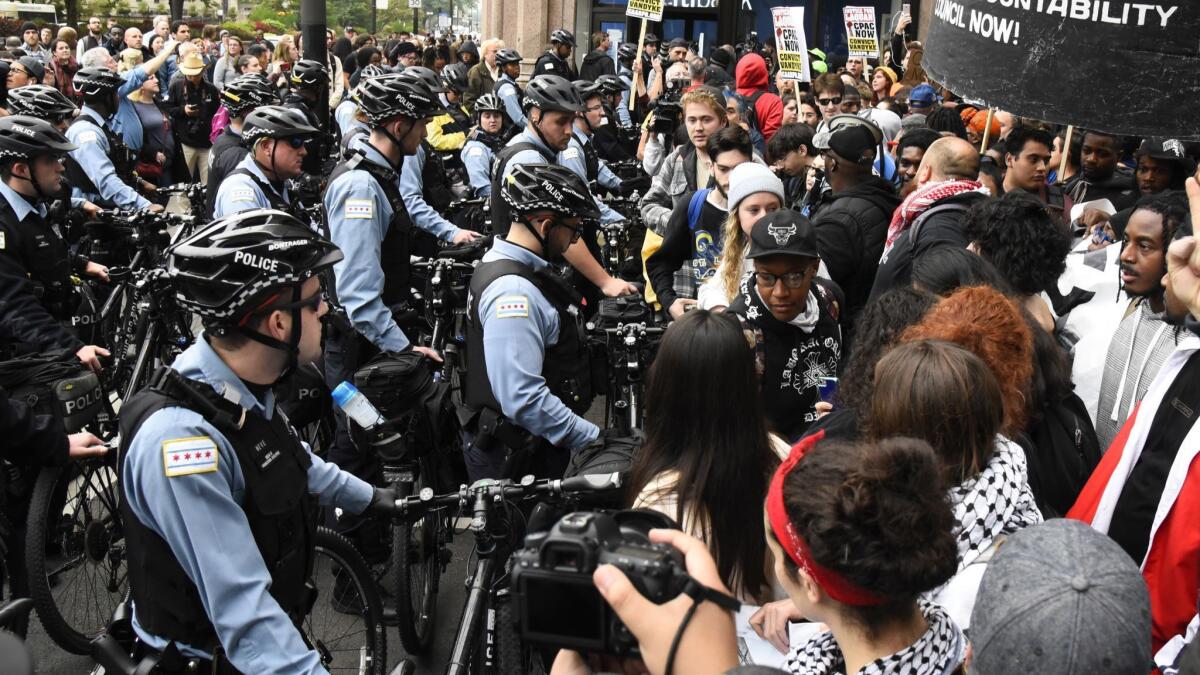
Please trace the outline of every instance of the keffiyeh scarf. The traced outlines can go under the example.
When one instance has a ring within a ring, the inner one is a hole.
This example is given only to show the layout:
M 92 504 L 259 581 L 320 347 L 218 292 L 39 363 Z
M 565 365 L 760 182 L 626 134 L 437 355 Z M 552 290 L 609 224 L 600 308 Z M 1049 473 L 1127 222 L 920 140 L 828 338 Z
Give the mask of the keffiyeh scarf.
M 889 226 L 884 252 L 885 256 L 891 250 L 900 234 L 906 230 L 927 210 L 937 202 L 964 192 L 976 191 L 989 194 L 979 181 L 959 179 L 926 184 L 909 195 L 895 211 Z
M 997 437 L 995 450 L 987 465 L 980 474 L 950 490 L 950 496 L 958 528 L 956 532 L 959 558 L 958 565 L 959 572 L 970 564 L 983 552 L 991 548 L 996 538 L 1042 522 L 1043 517 L 1035 502 L 1027 477 L 1027 461 L 1022 447 L 1004 437 Z
M 921 600 L 919 606 L 928 624 L 928 629 L 915 643 L 896 653 L 876 660 L 858 671 L 856 675 L 927 675 L 953 672 L 962 662 L 965 655 L 965 637 L 946 612 L 938 605 Z M 788 654 L 785 671 L 798 675 L 844 675 L 846 668 L 843 656 L 831 632 L 824 632 Z

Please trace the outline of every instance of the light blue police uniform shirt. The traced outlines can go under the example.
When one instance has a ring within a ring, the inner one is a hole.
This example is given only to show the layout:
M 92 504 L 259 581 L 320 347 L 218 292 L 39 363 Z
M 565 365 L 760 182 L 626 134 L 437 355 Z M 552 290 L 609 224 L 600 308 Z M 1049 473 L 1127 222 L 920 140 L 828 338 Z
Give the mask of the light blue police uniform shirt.
M 217 192 L 213 213 L 214 219 L 221 218 L 244 211 L 262 208 L 272 208 L 272 204 L 260 186 L 248 176 L 230 172 L 221 182 Z M 235 169 L 246 169 L 266 185 L 272 184 L 253 157 L 253 153 L 249 153 L 236 165 Z M 290 204 L 290 197 L 285 184 L 278 195 L 286 203 Z
M 629 108 L 629 98 L 633 89 L 633 74 L 631 70 L 622 67 L 619 77 L 625 83 L 627 88 L 621 92 L 621 96 L 620 100 L 621 104 L 616 112 L 619 118 L 620 126 L 624 127 L 628 127 L 632 126 L 632 119 Z
M 375 179 L 364 170 L 346 171 L 329 184 L 325 194 L 324 202 L 331 239 L 344 252 L 344 258 L 333 267 L 338 300 L 346 310 L 355 330 L 383 351 L 400 351 L 409 346 L 410 341 L 394 320 L 391 311 L 383 302 L 384 278 L 380 248 L 394 213 L 393 206 Z M 361 150 L 366 156 L 366 160 L 387 168 L 391 168 L 386 158 L 368 142 L 368 136 L 359 136 L 351 141 L 351 148 Z M 410 261 L 386 261 L 386 264 L 406 265 Z
M 460 152 L 460 157 L 468 176 L 468 180 L 474 197 L 489 197 L 491 192 L 491 181 L 490 172 L 494 154 L 489 146 L 477 140 L 468 140 Z
M 527 121 L 521 103 L 520 97 L 514 80 L 506 74 L 501 76 L 500 83 L 496 90 L 497 95 L 502 101 L 509 119 L 519 128 L 525 128 Z
M 339 103 L 334 112 L 334 116 L 343 137 L 347 136 L 351 130 L 361 127 L 365 129 L 368 126 L 363 121 L 356 119 L 358 108 L 357 104 L 350 98 L 346 98 Z
M 551 393 L 541 374 L 546 348 L 557 343 L 559 336 L 559 316 L 554 307 L 529 280 L 515 275 L 506 275 L 496 279 L 480 294 L 478 312 L 483 330 L 483 345 L 492 391 L 505 416 L 526 430 L 548 440 L 557 447 L 575 450 L 598 438 L 599 430 L 595 425 L 570 410 L 565 403 Z M 514 260 L 540 271 L 549 264 L 531 251 L 497 238 L 492 248 L 481 258 L 484 263 L 502 260 Z
M 450 241 L 460 233 L 460 229 L 447 220 L 425 201 L 423 193 L 423 184 L 422 169 L 426 160 L 426 148 L 424 144 L 418 146 L 416 154 L 404 157 L 399 180 L 401 195 L 410 218 L 415 226 L 445 241 Z
M 107 200 L 122 208 L 133 209 L 142 209 L 150 206 L 151 202 L 119 178 L 109 156 L 111 149 L 103 129 L 104 120 L 96 110 L 84 105 L 80 113 L 81 117 L 86 115 L 93 124 L 72 124 L 66 131 L 67 138 L 78 147 L 69 153 L 92 180 L 100 194 L 85 193 L 77 186 L 72 186 L 72 196 L 94 202 L 102 199 Z
M 190 580 L 196 585 L 203 606 L 231 663 L 241 672 L 260 674 L 326 674 L 317 653 L 307 648 L 295 626 L 269 592 L 270 578 L 241 505 L 245 495 L 245 480 L 234 449 L 219 430 L 194 411 L 176 406 L 156 411 L 146 419 L 129 445 L 120 476 L 127 503 L 134 517 L 164 539 Z M 276 414 L 273 393 L 267 392 L 259 402 L 203 338 L 199 340 L 176 359 L 172 368 L 186 377 L 212 385 L 214 389 L 236 399 L 250 412 L 270 417 Z M 363 481 L 310 453 L 311 465 L 307 472 L 308 492 L 318 495 L 319 502 L 359 514 L 370 504 L 374 489 Z M 190 448 L 216 449 L 215 466 L 203 466 L 204 471 L 167 476 L 165 453 L 173 440 L 186 442 Z M 135 605 L 133 624 L 140 638 L 154 649 L 164 649 L 169 641 L 145 631 L 138 623 Z M 185 656 L 210 656 L 192 645 L 178 645 Z
M 583 145 L 587 135 L 576 127 L 567 148 L 559 155 L 560 163 L 571 170 L 588 183 L 585 155 Z M 600 211 L 602 223 L 619 222 L 625 220 L 624 216 L 614 210 L 601 200 L 593 192 L 593 198 Z M 600 159 L 597 183 L 607 188 L 617 189 L 621 181 L 609 170 L 604 162 Z

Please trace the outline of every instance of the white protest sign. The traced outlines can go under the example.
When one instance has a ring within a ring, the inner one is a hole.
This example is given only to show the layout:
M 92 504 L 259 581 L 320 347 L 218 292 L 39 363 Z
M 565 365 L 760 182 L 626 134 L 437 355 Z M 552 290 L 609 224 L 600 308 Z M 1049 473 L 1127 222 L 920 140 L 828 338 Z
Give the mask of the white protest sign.
M 630 17 L 643 19 L 653 22 L 662 22 L 664 6 L 664 0 L 628 0 L 626 15 Z
M 774 26 L 779 64 L 783 79 L 805 82 L 811 81 L 804 25 L 804 7 L 775 7 L 771 9 Z
M 846 27 L 849 56 L 858 56 L 875 57 L 879 54 L 875 13 L 874 7 L 857 7 L 847 6 L 843 8 L 844 22 Z

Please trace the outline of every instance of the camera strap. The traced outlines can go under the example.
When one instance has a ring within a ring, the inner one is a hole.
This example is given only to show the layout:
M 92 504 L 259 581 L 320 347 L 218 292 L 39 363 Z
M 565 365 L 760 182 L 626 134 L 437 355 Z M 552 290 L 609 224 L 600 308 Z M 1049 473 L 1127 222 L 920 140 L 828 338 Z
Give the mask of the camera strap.
M 672 641 L 666 662 L 665 675 L 672 675 L 677 651 L 683 635 L 687 627 L 701 603 L 705 601 L 710 601 L 727 611 L 734 612 L 738 611 L 742 604 L 736 598 L 706 586 L 689 576 L 682 592 L 692 598 L 694 603 L 687 611 L 680 624 Z

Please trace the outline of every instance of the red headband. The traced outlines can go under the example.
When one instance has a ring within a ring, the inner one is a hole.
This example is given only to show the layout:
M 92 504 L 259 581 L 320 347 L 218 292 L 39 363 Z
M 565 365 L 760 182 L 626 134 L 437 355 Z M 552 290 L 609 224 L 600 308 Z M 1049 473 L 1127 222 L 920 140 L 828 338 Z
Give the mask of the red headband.
M 885 603 L 885 598 L 853 583 L 834 571 L 822 566 L 813 559 L 806 543 L 789 519 L 784 505 L 783 488 L 786 477 L 806 454 L 811 449 L 824 438 L 824 429 L 794 444 L 788 457 L 776 470 L 770 485 L 766 501 L 767 514 L 775 537 L 794 563 L 816 581 L 827 594 L 839 602 L 856 606 L 875 606 Z

